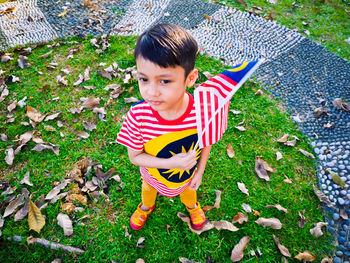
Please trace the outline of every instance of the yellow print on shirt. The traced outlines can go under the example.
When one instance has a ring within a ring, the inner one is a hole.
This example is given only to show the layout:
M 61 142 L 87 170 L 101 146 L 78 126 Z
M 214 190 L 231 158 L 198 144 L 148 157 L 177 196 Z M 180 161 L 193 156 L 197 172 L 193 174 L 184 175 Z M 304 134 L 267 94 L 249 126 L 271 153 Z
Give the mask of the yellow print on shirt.
M 187 130 L 168 133 L 155 138 L 147 142 L 144 146 L 145 152 L 153 156 L 161 158 L 170 158 L 175 155 L 181 153 L 186 153 L 192 151 L 198 140 L 197 129 L 191 129 Z M 195 166 L 189 170 L 176 169 L 169 169 L 147 168 L 150 174 L 158 180 L 169 188 L 177 188 L 187 183 L 192 177 L 195 170 L 196 166 Z M 196 157 L 197 161 L 200 157 L 201 149 L 197 148 L 195 149 L 197 153 Z

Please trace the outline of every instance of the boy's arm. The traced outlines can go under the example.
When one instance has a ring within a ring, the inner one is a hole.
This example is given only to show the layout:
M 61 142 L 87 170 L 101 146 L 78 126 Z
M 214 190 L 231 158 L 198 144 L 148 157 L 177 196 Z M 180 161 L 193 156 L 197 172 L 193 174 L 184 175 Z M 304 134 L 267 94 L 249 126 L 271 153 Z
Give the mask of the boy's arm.
M 146 153 L 142 150 L 143 151 L 136 151 L 128 148 L 128 155 L 130 160 L 134 165 L 139 166 L 151 168 L 169 169 L 173 169 L 175 168 L 184 170 L 188 170 L 192 168 L 196 163 L 196 152 L 192 151 L 188 153 L 183 153 L 177 154 L 170 158 L 163 158 L 155 157 Z
M 204 147 L 201 153 L 201 155 L 197 168 L 189 186 L 189 189 L 193 190 L 197 190 L 199 187 L 202 181 L 202 177 L 206 166 L 207 160 L 208 160 L 211 149 L 211 144 L 210 146 Z

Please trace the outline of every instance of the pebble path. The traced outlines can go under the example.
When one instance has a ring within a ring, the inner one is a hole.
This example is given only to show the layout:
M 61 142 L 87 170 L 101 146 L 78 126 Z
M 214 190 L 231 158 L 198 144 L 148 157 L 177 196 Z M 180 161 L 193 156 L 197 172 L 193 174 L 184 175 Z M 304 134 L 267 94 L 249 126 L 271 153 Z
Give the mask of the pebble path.
M 11 14 L 0 15 L 0 52 L 16 45 L 46 41 L 58 37 L 65 37 L 71 35 L 99 35 L 105 33 L 116 35 L 137 35 L 155 23 L 168 22 L 179 24 L 192 33 L 205 53 L 222 60 L 227 66 L 264 57 L 266 61 L 254 75 L 273 95 L 281 100 L 302 132 L 308 137 L 317 159 L 317 173 L 319 187 L 335 207 L 323 206 L 330 216 L 325 218 L 328 223 L 328 230 L 335 238 L 335 252 L 333 263 L 350 263 L 350 189 L 346 189 L 350 182 L 350 113 L 332 106 L 332 101 L 336 98 L 342 98 L 346 101 L 350 101 L 350 64 L 345 60 L 338 57 L 321 46 L 298 33 L 285 27 L 249 13 L 197 0 L 98 0 L 82 1 L 32 0 L 24 0 L 0 4 L 0 13 L 10 7 L 16 7 Z M 334 183 L 328 171 L 336 172 L 346 184 L 345 189 Z M 322 106 L 326 113 L 316 119 L 314 110 Z

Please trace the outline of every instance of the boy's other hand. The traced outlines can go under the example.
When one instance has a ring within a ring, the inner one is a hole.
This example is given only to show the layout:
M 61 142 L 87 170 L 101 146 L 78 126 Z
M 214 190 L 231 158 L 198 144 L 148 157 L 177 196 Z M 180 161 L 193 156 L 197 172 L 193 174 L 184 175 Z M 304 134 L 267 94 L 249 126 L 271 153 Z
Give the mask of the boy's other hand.
M 190 151 L 192 152 L 184 153 L 180 153 L 175 155 L 169 159 L 171 163 L 170 164 L 171 167 L 169 168 L 174 168 L 184 170 L 188 170 L 192 168 L 196 165 L 197 162 L 196 157 L 197 154 L 196 151 Z

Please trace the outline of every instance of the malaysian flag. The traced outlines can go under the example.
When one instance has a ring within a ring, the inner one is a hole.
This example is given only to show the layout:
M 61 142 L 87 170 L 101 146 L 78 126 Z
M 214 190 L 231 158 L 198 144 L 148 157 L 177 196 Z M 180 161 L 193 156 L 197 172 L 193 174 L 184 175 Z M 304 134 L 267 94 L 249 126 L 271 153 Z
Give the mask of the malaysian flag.
M 197 122 L 198 142 L 199 147 L 202 148 L 213 144 L 220 140 L 227 127 L 228 116 L 230 100 L 235 93 L 240 87 L 260 65 L 264 60 L 259 60 L 257 61 L 247 62 L 240 64 L 221 73 L 201 84 L 194 92 L 194 96 Z

